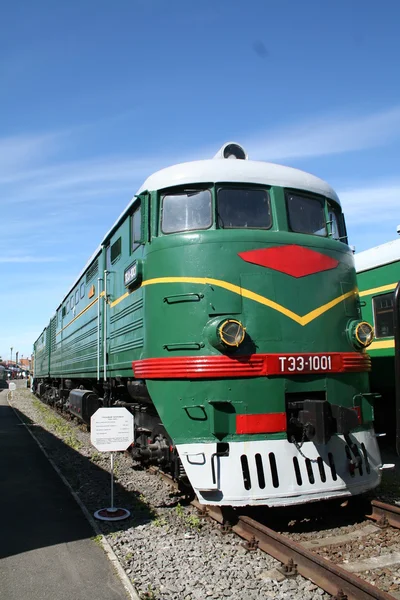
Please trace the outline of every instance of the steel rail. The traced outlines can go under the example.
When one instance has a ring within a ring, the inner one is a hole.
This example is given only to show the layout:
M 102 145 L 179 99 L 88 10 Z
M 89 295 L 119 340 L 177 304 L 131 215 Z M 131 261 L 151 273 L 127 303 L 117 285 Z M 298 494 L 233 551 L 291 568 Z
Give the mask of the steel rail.
M 372 513 L 369 515 L 365 515 L 369 518 L 377 521 L 379 525 L 383 527 L 387 526 L 391 526 L 396 528 L 400 528 L 400 507 L 382 502 L 377 500 L 372 500 L 371 503 Z
M 282 563 L 286 569 L 293 572 L 293 568 L 297 567 L 297 572 L 323 589 L 338 600 L 393 600 L 393 596 L 379 589 L 339 566 L 303 547 L 292 539 L 278 533 L 246 516 L 240 516 L 236 524 L 231 525 L 231 530 L 249 542 L 254 547 L 258 547 Z M 206 506 L 207 514 L 221 524 L 225 523 L 221 508 L 215 506 Z M 204 506 L 194 500 L 192 504 L 202 512 L 204 512 Z

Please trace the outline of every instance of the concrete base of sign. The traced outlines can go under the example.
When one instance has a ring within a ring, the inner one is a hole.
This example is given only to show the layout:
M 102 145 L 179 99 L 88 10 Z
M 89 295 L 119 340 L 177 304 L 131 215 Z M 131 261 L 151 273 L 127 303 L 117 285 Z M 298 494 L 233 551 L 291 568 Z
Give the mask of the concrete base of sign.
M 114 521 L 126 519 L 130 516 L 130 512 L 126 509 L 113 507 L 115 508 L 104 508 L 99 510 L 94 513 L 94 515 L 97 519 L 105 521 Z

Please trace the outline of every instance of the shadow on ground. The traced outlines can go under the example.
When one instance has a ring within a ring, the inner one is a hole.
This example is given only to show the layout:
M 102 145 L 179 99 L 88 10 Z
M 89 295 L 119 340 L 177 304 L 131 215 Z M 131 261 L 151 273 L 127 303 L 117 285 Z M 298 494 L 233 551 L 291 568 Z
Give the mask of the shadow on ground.
M 7 391 L 0 391 L 0 512 L 2 519 L 0 542 L 0 558 L 32 550 L 92 537 L 94 532 L 78 505 L 28 431 L 30 428 L 91 513 L 110 505 L 110 473 L 42 427 L 35 424 L 17 409 L 11 408 L 6 402 Z M 115 480 L 114 485 L 115 504 L 131 510 L 131 517 L 123 521 L 113 522 L 99 522 L 100 529 L 105 533 L 122 530 L 148 522 L 154 518 L 148 506 L 141 501 L 139 492 L 129 492 Z

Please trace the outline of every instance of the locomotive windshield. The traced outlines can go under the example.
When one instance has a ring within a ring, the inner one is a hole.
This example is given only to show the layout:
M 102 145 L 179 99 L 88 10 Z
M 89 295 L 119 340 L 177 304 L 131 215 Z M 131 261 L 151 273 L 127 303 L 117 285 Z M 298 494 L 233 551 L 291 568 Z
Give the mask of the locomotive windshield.
M 272 224 L 270 200 L 267 190 L 257 189 L 222 188 L 218 190 L 217 199 L 218 228 L 238 228 L 261 229 L 269 229 Z
M 193 189 L 171 194 L 164 195 L 162 199 L 162 233 L 174 233 L 195 230 L 208 229 L 212 224 L 212 208 L 211 193 L 210 189 L 200 190 Z
M 323 200 L 313 197 L 309 197 L 293 193 L 286 193 L 286 200 L 289 224 L 290 229 L 295 232 L 323 236 L 327 236 L 326 220 Z

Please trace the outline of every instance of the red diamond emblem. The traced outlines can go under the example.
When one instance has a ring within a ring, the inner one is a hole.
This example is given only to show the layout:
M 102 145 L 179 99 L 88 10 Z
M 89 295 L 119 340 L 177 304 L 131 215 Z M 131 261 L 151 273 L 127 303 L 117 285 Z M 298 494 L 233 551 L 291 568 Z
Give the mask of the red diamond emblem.
M 261 266 L 276 270 L 297 278 L 324 271 L 336 268 L 340 262 L 324 254 L 299 245 L 287 245 L 285 246 L 279 246 L 242 252 L 238 254 L 244 261 Z

